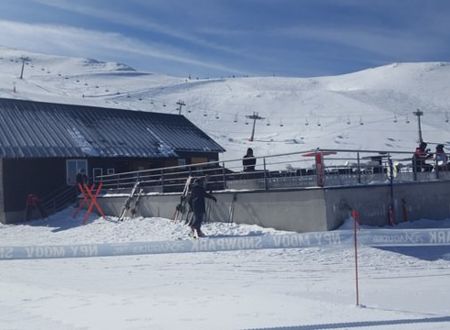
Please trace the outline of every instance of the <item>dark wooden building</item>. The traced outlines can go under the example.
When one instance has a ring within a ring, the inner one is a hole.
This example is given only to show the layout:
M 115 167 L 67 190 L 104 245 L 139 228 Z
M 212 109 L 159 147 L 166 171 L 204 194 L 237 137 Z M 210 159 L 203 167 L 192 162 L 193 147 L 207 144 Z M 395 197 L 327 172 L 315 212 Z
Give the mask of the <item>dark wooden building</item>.
M 182 115 L 177 115 L 87 106 L 49 103 L 0 98 L 0 221 L 4 223 L 23 221 L 26 197 L 31 193 L 41 196 L 46 196 L 54 192 L 74 185 L 76 174 L 83 168 L 90 177 L 121 172 L 188 164 L 218 160 L 218 154 L 225 150 Z

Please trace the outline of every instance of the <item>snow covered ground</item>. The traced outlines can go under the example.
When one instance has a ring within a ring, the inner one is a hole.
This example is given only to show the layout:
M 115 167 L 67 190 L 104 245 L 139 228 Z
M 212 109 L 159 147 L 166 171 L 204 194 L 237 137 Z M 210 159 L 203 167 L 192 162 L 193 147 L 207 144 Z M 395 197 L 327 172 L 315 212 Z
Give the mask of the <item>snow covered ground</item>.
M 291 327 L 297 329 L 450 329 L 450 290 L 448 285 L 450 276 L 450 245 L 375 248 L 360 246 L 359 252 L 360 282 L 360 306 L 356 306 L 355 287 L 354 252 L 352 243 L 336 247 L 323 247 L 170 254 L 67 259 L 6 260 L 0 261 L 0 311 L 0 329 L 237 329 Z M 19 225 L 0 225 L 1 246 L 40 245 L 145 241 L 176 241 L 187 238 L 187 227 L 162 218 L 139 218 L 118 223 L 92 218 L 87 225 L 80 226 L 80 219 L 70 218 L 72 209 L 67 209 L 45 222 L 41 220 Z M 204 226 L 205 232 L 212 236 L 218 235 L 245 236 L 286 234 L 275 230 L 249 226 L 211 223 Z M 410 228 L 450 228 L 450 219 L 445 221 L 423 220 L 384 230 L 395 232 Z M 351 223 L 347 222 L 341 230 L 350 231 Z M 371 230 L 366 226 L 360 231 Z

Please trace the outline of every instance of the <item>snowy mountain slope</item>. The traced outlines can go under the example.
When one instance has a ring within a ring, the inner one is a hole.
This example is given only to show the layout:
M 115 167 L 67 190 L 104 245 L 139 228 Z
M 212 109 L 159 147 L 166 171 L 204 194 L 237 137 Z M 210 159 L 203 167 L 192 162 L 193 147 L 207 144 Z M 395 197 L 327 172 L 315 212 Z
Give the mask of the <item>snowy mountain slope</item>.
M 174 77 L 137 71 L 123 64 L 99 62 L 91 59 L 69 58 L 30 53 L 0 47 L 0 97 L 11 97 L 44 101 L 82 104 L 171 113 L 177 113 L 177 100 L 186 102 L 181 112 L 228 150 L 221 159 L 232 159 L 241 157 L 247 147 L 252 146 L 257 155 L 291 152 L 320 147 L 325 148 L 380 149 L 413 150 L 418 138 L 416 117 L 411 113 L 419 107 L 425 114 L 422 118 L 423 137 L 426 141 L 450 143 L 449 119 L 450 105 L 450 63 L 408 63 L 394 64 L 339 76 L 310 78 L 254 77 L 203 79 L 184 77 Z M 257 112 L 266 119 L 257 122 L 255 141 L 248 141 L 251 131 L 251 123 L 244 116 Z M 22 62 L 21 57 L 28 57 L 23 79 L 19 79 Z

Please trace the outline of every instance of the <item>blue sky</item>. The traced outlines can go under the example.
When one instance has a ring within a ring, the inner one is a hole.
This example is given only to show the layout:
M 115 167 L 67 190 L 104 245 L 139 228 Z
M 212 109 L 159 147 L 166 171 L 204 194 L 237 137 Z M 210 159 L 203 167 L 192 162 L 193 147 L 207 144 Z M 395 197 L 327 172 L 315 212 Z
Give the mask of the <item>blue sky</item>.
M 123 62 L 139 70 L 182 76 L 216 77 L 235 75 L 320 76 L 340 74 L 394 62 L 439 61 L 450 61 L 450 1 L 442 0 L 207 0 L 1 0 L 0 5 L 0 46 L 9 47 L 50 54 L 94 58 L 99 60 Z

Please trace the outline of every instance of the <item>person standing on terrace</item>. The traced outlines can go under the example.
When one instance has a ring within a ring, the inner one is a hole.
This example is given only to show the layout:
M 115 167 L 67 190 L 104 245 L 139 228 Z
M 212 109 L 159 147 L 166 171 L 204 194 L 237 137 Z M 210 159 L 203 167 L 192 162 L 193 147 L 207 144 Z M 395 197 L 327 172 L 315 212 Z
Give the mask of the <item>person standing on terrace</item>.
M 244 173 L 245 172 L 248 172 L 255 171 L 256 159 L 253 154 L 253 149 L 248 147 L 246 155 L 245 154 L 242 161 Z

